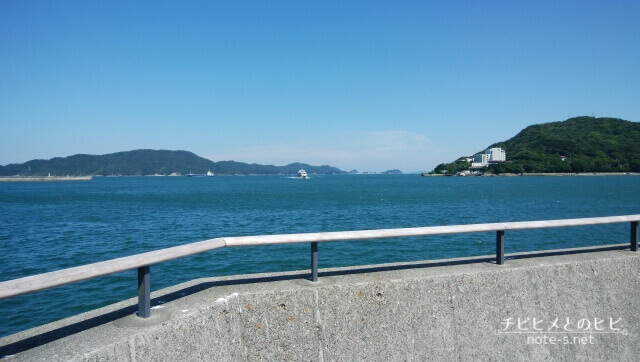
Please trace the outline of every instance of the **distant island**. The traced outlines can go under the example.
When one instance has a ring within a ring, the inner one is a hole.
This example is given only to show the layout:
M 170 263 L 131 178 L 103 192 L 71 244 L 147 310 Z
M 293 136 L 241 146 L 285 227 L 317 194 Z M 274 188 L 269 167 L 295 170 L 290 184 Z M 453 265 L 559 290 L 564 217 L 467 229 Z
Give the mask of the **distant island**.
M 484 174 L 561 173 L 611 173 L 640 172 L 640 123 L 613 118 L 585 117 L 572 118 L 562 121 L 529 126 L 509 140 L 492 144 L 485 150 L 469 156 L 462 156 L 454 162 L 439 164 L 428 174 L 443 175 L 465 174 L 470 175 Z M 504 161 L 480 163 L 483 155 L 490 156 L 490 150 L 500 150 L 505 152 L 506 156 Z
M 216 175 L 261 175 L 296 174 L 302 167 L 310 174 L 342 174 L 346 173 L 338 168 L 326 165 L 314 166 L 303 163 L 294 163 L 283 166 L 253 164 L 231 161 L 223 161 L 215 162 L 187 151 L 156 150 L 142 149 L 102 155 L 77 154 L 69 157 L 59 157 L 48 160 L 33 160 L 20 164 L 11 164 L 4 166 L 0 166 L 0 176 L 20 176 L 24 177 L 47 176 L 126 176 L 171 175 L 204 174 L 209 171 Z
M 391 169 L 393 170 L 388 170 L 381 173 L 383 174 L 403 174 L 403 172 L 401 170 L 397 169 Z

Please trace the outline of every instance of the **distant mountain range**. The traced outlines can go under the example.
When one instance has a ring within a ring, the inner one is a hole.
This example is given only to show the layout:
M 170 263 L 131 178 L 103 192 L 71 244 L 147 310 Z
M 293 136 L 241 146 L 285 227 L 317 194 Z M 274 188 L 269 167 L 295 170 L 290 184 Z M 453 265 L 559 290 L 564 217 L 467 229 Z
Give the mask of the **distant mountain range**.
M 294 163 L 284 166 L 252 164 L 232 161 L 223 161 L 215 162 L 187 151 L 154 150 L 142 149 L 102 155 L 77 154 L 69 157 L 59 157 L 48 160 L 33 160 L 20 164 L 11 164 L 4 166 L 0 166 L 0 176 L 44 176 L 48 175 L 57 176 L 69 175 L 76 176 L 92 175 L 119 176 L 166 175 L 173 173 L 179 173 L 183 175 L 190 173 L 203 174 L 209 171 L 219 175 L 255 175 L 296 174 L 301 167 L 311 174 L 338 174 L 347 173 L 337 168 L 328 165 L 314 166 L 302 163 Z
M 568 119 L 564 121 L 533 125 L 524 129 L 511 139 L 488 146 L 491 147 L 502 147 L 506 152 L 507 161 L 490 165 L 486 171 L 496 173 L 566 173 L 589 172 L 640 172 L 640 123 L 613 118 L 598 118 L 585 116 Z M 468 169 L 471 165 L 466 160 L 468 155 L 453 162 L 438 165 L 433 172 L 451 174 Z

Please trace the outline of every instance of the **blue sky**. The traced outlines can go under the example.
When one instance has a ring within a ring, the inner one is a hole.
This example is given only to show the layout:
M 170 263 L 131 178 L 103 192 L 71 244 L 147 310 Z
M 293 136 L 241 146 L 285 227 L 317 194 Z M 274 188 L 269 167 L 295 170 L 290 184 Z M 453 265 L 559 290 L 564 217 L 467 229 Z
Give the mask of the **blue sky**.
M 337 166 L 344 170 L 381 171 L 397 167 L 406 172 L 429 170 L 439 164 L 480 150 L 492 143 L 508 139 L 527 126 L 582 115 L 609 116 L 640 122 L 640 1 L 118 1 L 30 1 L 0 0 L 0 165 L 81 153 L 100 154 L 141 148 L 187 150 L 216 161 L 227 160 L 283 165 L 296 161 Z

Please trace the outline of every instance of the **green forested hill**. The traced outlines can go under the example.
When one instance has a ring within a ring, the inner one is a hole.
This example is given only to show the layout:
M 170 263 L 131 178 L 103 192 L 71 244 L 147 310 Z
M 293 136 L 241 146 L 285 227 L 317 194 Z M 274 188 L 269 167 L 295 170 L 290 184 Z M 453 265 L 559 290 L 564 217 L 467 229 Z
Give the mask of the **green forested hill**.
M 506 152 L 508 161 L 490 166 L 488 170 L 497 173 L 510 173 L 576 172 L 640 172 L 640 123 L 611 118 L 577 117 L 564 121 L 533 125 L 526 128 L 509 140 L 491 145 L 488 147 L 502 147 Z M 455 163 L 439 165 L 434 171 L 460 168 L 463 165 Z M 563 162 L 561 156 L 567 156 Z
M 185 175 L 190 172 L 202 174 L 210 171 L 216 174 L 224 174 L 228 175 L 239 174 L 296 174 L 301 167 L 305 168 L 308 173 L 325 174 L 344 173 L 340 169 L 329 166 L 311 166 L 306 164 L 296 163 L 284 166 L 250 164 L 232 161 L 225 161 L 215 162 L 198 156 L 187 151 L 149 150 L 135 150 L 102 155 L 93 155 L 79 154 L 62 158 L 55 158 L 48 160 L 34 160 L 21 164 L 12 164 L 5 166 L 0 166 L 0 176 L 45 176 L 49 173 L 53 176 L 72 175 L 76 176 L 85 175 L 149 175 L 158 174 L 165 175 L 177 172 Z

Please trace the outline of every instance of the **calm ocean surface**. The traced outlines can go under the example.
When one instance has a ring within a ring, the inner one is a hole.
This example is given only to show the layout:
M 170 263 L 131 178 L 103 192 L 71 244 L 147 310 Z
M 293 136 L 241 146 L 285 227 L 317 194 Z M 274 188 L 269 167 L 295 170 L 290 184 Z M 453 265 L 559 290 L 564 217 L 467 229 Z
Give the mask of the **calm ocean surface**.
M 421 177 L 417 175 L 356 175 L 312 176 L 306 181 L 283 176 L 214 177 L 204 178 L 170 177 L 100 178 L 85 182 L 0 183 L 0 281 L 223 236 L 332 231 L 605 216 L 640 213 L 640 176 L 468 178 Z M 136 296 L 136 271 L 127 272 L 0 301 L 0 337 L 9 334 Z M 320 244 L 320 268 L 492 254 L 496 251 L 493 232 L 458 235 Z M 309 264 L 309 245 L 295 245 L 226 249 L 152 266 L 152 291 L 199 277 L 307 269 Z M 505 252 L 512 252 L 629 242 L 629 225 L 618 225 L 507 232 Z

